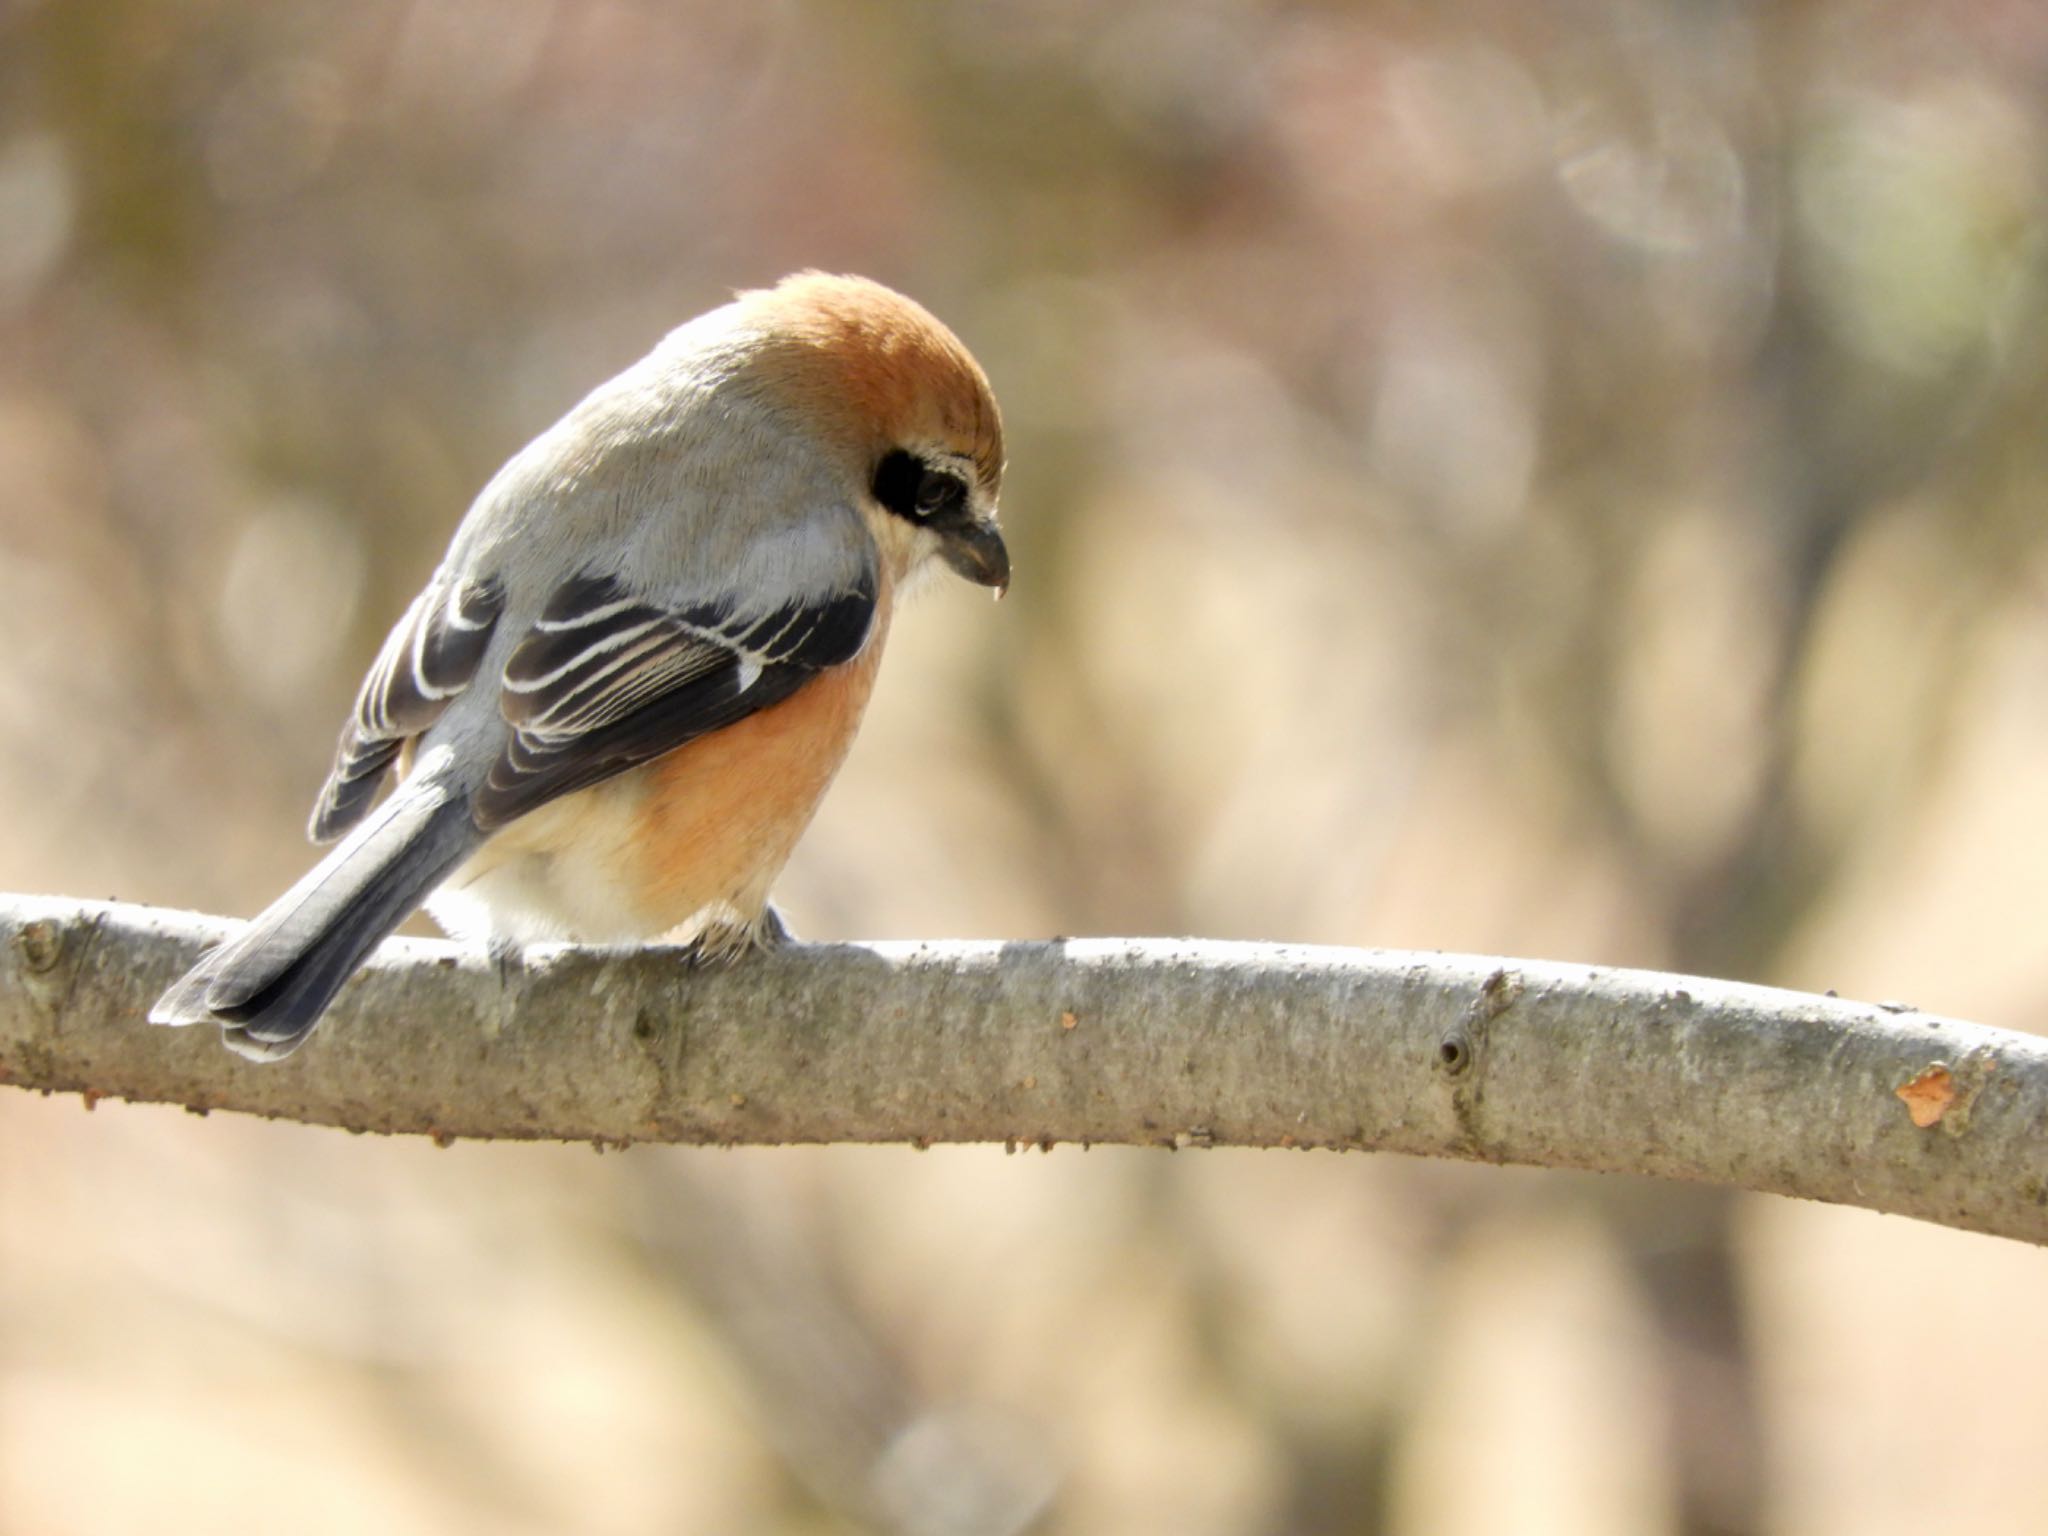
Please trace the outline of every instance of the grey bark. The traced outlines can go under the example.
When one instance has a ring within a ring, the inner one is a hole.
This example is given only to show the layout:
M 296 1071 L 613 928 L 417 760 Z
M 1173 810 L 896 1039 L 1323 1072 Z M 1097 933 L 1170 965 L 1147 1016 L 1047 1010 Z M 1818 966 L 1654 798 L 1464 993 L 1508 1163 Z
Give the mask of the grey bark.
M 437 941 L 393 940 L 348 987 L 310 1045 L 285 1063 L 257 1067 L 226 1052 L 209 1031 L 147 1027 L 146 1007 L 231 922 L 128 905 L 0 895 L 0 1081 L 31 1089 L 223 1109 L 363 1131 L 457 1137 L 721 1143 L 1009 1141 L 1360 1149 L 1694 1180 L 1870 1208 L 2039 1243 L 2048 1241 L 2048 1041 L 1908 1009 L 1666 974 L 1450 955 L 1194 941 L 1113 939 L 796 946 L 722 971 L 688 971 L 672 949 L 537 949 L 506 963 Z

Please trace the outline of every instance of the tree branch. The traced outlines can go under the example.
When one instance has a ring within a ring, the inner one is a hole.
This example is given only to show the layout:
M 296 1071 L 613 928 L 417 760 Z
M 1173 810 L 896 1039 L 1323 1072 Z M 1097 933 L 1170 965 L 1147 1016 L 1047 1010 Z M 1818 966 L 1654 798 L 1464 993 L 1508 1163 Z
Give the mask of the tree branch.
M 441 941 L 394 940 L 345 991 L 312 1045 L 282 1064 L 256 1067 L 222 1050 L 211 1031 L 145 1027 L 148 1003 L 232 923 L 128 905 L 0 895 L 0 1080 L 25 1088 L 217 1108 L 360 1130 L 437 1136 L 724 1143 L 1010 1141 L 1348 1148 L 1681 1178 L 1856 1205 L 2039 1243 L 2048 1241 L 2048 1041 L 1908 1010 L 1664 974 L 1444 955 L 1162 940 L 799 946 L 719 972 L 689 972 L 672 949 L 539 948 L 506 966 Z

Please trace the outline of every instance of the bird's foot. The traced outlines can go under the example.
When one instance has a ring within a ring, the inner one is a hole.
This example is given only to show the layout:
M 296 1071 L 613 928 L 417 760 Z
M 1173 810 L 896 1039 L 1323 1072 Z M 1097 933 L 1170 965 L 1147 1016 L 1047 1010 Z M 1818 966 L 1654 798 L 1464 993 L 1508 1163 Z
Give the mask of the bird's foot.
M 515 975 L 524 969 L 524 944 L 517 939 L 493 932 L 485 937 L 485 949 L 488 962 L 496 973 L 501 992 L 510 990 Z
M 751 922 L 744 921 L 735 913 L 722 913 L 705 921 L 698 930 L 684 941 L 684 957 L 686 965 L 699 969 L 725 966 L 735 963 L 750 952 L 772 950 L 797 941 L 778 909 L 770 904 Z

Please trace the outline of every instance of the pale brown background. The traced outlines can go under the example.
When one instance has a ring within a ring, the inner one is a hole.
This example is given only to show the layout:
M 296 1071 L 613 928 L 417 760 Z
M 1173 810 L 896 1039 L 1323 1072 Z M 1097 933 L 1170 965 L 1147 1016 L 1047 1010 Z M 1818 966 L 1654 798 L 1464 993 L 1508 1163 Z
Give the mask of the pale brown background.
M 958 328 L 994 376 L 1011 428 L 1015 593 L 1000 609 L 956 584 L 906 616 L 855 757 L 782 887 L 794 921 L 815 937 L 1181 933 L 1489 951 L 1689 969 L 1916 1004 L 2030 1030 L 2048 1023 L 2048 435 L 2048 11 L 2028 0 L 1318 5 L 981 0 L 953 5 L 525 0 L 8 0 L 0 24 L 0 886 L 249 912 L 304 867 L 300 825 L 360 669 L 488 472 L 587 388 L 727 291 L 806 265 L 863 271 L 913 291 Z M 2048 1255 L 1895 1220 L 1660 1186 L 1328 1156 L 868 1149 L 727 1153 L 397 1144 L 215 1117 L 0 1094 L 0 1531 L 273 1532 L 1499 1533 L 2048 1531 Z

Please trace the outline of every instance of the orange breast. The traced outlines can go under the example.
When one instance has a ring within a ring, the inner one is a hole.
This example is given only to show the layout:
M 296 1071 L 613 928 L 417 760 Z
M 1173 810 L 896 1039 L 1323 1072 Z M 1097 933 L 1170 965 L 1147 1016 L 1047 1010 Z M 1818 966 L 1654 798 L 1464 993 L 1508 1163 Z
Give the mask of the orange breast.
M 641 900 L 662 928 L 674 927 L 714 902 L 731 903 L 746 920 L 758 915 L 769 889 L 812 817 L 851 745 L 873 686 L 886 633 L 889 603 L 884 591 L 867 645 L 851 663 L 821 675 L 789 698 L 646 765 L 640 814 Z

